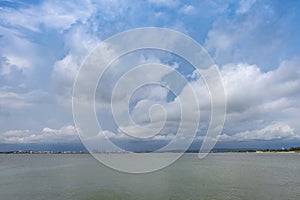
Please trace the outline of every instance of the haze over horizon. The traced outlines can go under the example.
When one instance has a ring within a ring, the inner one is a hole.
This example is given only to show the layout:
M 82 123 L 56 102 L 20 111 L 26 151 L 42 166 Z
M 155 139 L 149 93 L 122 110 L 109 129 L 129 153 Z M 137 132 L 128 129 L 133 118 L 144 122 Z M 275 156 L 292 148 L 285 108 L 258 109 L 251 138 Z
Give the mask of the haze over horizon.
M 294 1 L 233 1 L 203 1 L 149 0 L 145 2 L 139 1 L 60 1 L 39 0 L 30 2 L 0 1 L 0 151 L 26 149 L 78 150 L 83 149 L 73 121 L 72 110 L 72 90 L 76 75 L 83 61 L 100 42 L 115 34 L 135 28 L 150 27 L 159 27 L 173 29 L 189 36 L 203 46 L 215 62 L 222 78 L 227 99 L 227 113 L 225 125 L 215 148 L 275 148 L 300 146 L 300 125 L 299 121 L 300 105 L 300 26 L 300 2 Z M 161 87 L 142 87 L 133 95 L 129 108 L 132 117 L 136 122 L 144 124 L 149 122 L 148 109 L 154 104 L 162 104 L 170 114 L 173 123 L 167 124 L 164 130 L 149 141 L 128 140 L 115 124 L 110 122 L 111 113 L 107 111 L 107 99 L 111 86 L 111 81 L 116 79 L 132 66 L 155 62 L 166 65 L 184 75 L 191 85 L 197 88 L 196 95 L 202 100 L 199 104 L 201 115 L 200 125 L 192 149 L 198 149 L 207 129 L 210 113 L 209 94 L 202 79 L 191 67 L 189 63 L 169 53 L 146 50 L 130 54 L 113 64 L 113 69 L 107 71 L 108 78 L 102 80 L 103 86 L 96 92 L 97 114 L 105 128 L 104 132 L 110 139 L 128 149 L 135 150 L 155 149 L 169 142 L 174 137 L 179 121 L 174 95 Z M 159 80 L 168 82 L 169 74 L 157 71 Z M 185 92 L 185 85 L 180 82 L 173 86 Z M 161 120 L 161 115 L 157 115 L 156 121 Z M 143 74 L 136 77 L 143 80 Z

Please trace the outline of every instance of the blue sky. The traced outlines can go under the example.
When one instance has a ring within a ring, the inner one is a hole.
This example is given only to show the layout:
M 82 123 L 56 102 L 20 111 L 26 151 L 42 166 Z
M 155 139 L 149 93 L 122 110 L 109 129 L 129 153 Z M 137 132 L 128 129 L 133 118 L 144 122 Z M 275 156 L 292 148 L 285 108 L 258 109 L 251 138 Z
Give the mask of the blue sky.
M 6 145 L 24 145 L 48 143 L 53 144 L 63 143 L 74 144 L 80 142 L 73 123 L 71 103 L 72 88 L 77 72 L 83 60 L 98 43 L 115 34 L 130 29 L 151 26 L 168 28 L 183 32 L 205 47 L 219 68 L 223 81 L 227 97 L 227 118 L 218 147 L 285 147 L 300 144 L 300 127 L 299 123 L 300 103 L 300 2 L 296 1 L 183 1 L 169 0 L 127 1 L 0 1 L 0 148 Z M 177 69 L 188 77 L 193 73 L 188 68 L 188 64 L 172 55 L 145 51 L 123 59 L 123 63 L 132 64 L 132 60 L 138 57 L 140 62 L 156 61 Z M 136 103 L 144 98 L 169 106 L 171 111 L 175 109 L 170 104 L 170 97 L 163 88 L 151 88 L 144 88 L 135 94 L 135 103 L 131 105 L 132 116 L 138 121 L 149 104 L 138 108 Z M 127 141 L 108 119 L 110 115 L 106 112 L 106 108 L 100 106 L 98 114 L 112 139 L 125 146 L 144 146 L 144 142 Z M 172 136 L 172 130 L 176 125 L 171 124 L 166 127 L 166 131 L 149 144 L 152 148 L 167 143 Z M 204 109 L 204 121 L 198 132 L 199 140 L 207 126 L 205 121 L 210 112 L 206 113 L 207 108 L 205 103 L 199 106 Z M 191 83 L 200 90 L 199 95 L 203 95 L 203 81 L 190 79 Z M 121 70 L 113 70 L 109 72 L 117 77 Z M 98 102 L 101 106 L 101 93 Z

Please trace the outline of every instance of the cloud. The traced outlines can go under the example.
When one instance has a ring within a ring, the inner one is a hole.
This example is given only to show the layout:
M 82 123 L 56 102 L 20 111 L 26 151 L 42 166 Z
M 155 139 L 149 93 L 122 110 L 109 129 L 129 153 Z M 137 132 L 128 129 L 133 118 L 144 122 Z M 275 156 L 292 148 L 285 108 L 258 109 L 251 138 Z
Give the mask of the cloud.
M 257 66 L 244 63 L 236 64 L 229 64 L 224 66 L 219 70 L 223 81 L 227 98 L 227 118 L 224 130 L 227 135 L 234 135 L 238 133 L 247 133 L 247 135 L 253 134 L 253 138 L 257 136 L 255 131 L 248 130 L 260 130 L 261 126 L 267 126 L 268 128 L 261 131 L 268 130 L 276 125 L 284 128 L 288 127 L 296 133 L 300 131 L 300 127 L 294 120 L 297 116 L 297 112 L 299 112 L 300 72 L 298 67 L 300 64 L 299 59 L 295 59 L 288 61 L 283 61 L 276 70 L 264 72 Z M 182 119 L 177 100 L 168 102 L 167 98 L 156 98 L 156 101 L 151 100 L 151 94 L 163 94 L 160 88 L 153 87 L 151 92 L 147 92 L 148 96 L 142 96 L 146 99 L 137 99 L 138 101 L 132 109 L 131 114 L 132 119 L 139 124 L 149 124 L 151 119 L 152 126 L 160 126 L 155 123 L 164 120 L 167 112 L 169 121 L 159 134 L 163 135 L 174 134 L 177 132 L 178 126 Z M 200 127 L 198 130 L 198 135 L 203 135 L 208 125 L 210 118 L 210 96 L 205 84 L 199 76 L 193 73 L 194 81 L 189 82 L 195 90 L 195 94 L 198 98 L 201 115 Z M 185 104 L 185 109 L 190 113 L 196 110 L 195 105 L 189 104 L 193 97 L 184 93 L 185 87 L 180 94 L 181 103 Z M 194 121 L 190 119 L 183 124 L 186 128 L 183 129 L 187 136 L 192 130 L 189 123 Z M 135 133 L 135 131 L 141 131 L 131 126 L 121 128 L 130 132 L 134 132 L 134 135 L 142 134 L 147 134 L 147 129 L 146 132 Z M 164 110 L 157 109 L 149 114 L 150 107 L 155 104 L 161 104 Z M 286 138 L 286 132 L 282 132 L 278 131 L 276 136 L 280 139 L 280 134 L 282 134 L 282 138 Z M 269 127 L 268 124 L 277 121 L 281 122 Z M 127 112 L 127 109 L 118 111 Z M 266 137 L 272 138 L 268 133 Z M 272 134 L 275 134 L 274 131 L 270 131 Z M 289 124 L 286 126 L 281 123 Z
M 7 58 L 3 56 L 0 58 L 0 76 L 1 76 L 5 75 L 10 74 L 11 70 L 11 68 L 15 67 L 10 63 L 9 62 Z
M 74 126 L 69 125 L 67 126 L 62 127 L 59 129 L 44 128 L 40 131 L 26 130 L 12 130 L 1 133 L 0 134 L 0 143 L 11 144 L 18 144 L 39 143 L 70 143 L 79 142 L 79 140 Z
M 2 42 L 0 43 L 3 48 L 0 49 L 1 58 L 0 69 L 0 75 L 5 76 L 9 76 L 13 70 L 15 70 L 24 74 L 28 73 L 28 71 L 33 69 L 34 66 L 38 63 L 40 59 L 37 57 L 35 53 L 36 53 L 37 45 L 23 38 L 16 36 L 13 32 L 5 30 L 3 31 L 4 30 L 0 28 L 0 34 L 4 36 L 2 39 L 5 39 L 5 43 Z M 31 51 L 24 51 L 24 49 L 28 49 Z
M 69 54 L 61 60 L 56 62 L 52 73 L 53 89 L 55 93 L 54 93 L 59 104 L 67 108 L 71 106 L 72 87 L 79 67 L 79 64 L 74 57 L 70 54 Z
M 238 9 L 236 10 L 237 14 L 243 14 L 250 10 L 251 8 L 256 1 L 257 0 L 241 0 L 240 3 L 240 5 Z
M 69 50 L 68 54 L 61 59 L 56 61 L 53 66 L 52 75 L 51 73 L 52 88 L 58 102 L 58 103 L 64 107 L 70 108 L 71 104 L 72 87 L 76 77 L 78 71 L 84 59 L 85 59 L 92 49 L 94 49 L 100 40 L 92 33 L 85 31 L 89 28 L 84 25 L 81 24 L 77 25 L 73 25 L 69 30 L 64 36 L 64 40 L 65 46 Z
M 157 6 L 162 7 L 174 8 L 175 7 L 179 4 L 177 0 L 148 0 L 148 2 Z
M 88 3 L 83 3 L 79 4 L 75 2 L 61 2 L 58 5 L 56 1 L 45 1 L 40 4 L 32 5 L 26 7 L 22 7 L 19 9 L 3 9 L 0 16 L 0 20 L 5 22 L 5 26 L 12 27 L 22 27 L 34 32 L 41 32 L 42 26 L 47 27 L 55 29 L 62 31 L 69 28 L 73 24 L 79 20 L 83 21 L 89 17 L 92 6 Z
M 52 50 L 46 48 L 53 47 L 62 48 L 59 44 L 58 35 L 71 28 L 72 25 L 80 22 L 84 23 L 90 15 L 93 10 L 90 4 L 88 3 L 77 4 L 76 2 L 60 2 L 59 5 L 54 1 L 44 1 L 38 4 L 31 4 L 26 6 L 22 6 L 17 9 L 7 7 L 2 9 L 1 8 L 0 21 L 0 33 L 2 37 L 0 54 L 5 58 L 8 65 L 5 65 L 5 71 L 3 68 L 1 74 L 7 74 L 12 70 L 8 69 L 13 67 L 22 70 L 31 70 L 41 65 L 48 65 L 45 63 L 53 62 L 50 55 L 52 54 L 56 57 L 56 52 L 51 52 Z M 43 48 L 44 55 L 42 55 L 38 52 Z M 61 50 L 54 50 L 54 51 L 61 52 Z
M 194 6 L 190 5 L 184 5 L 180 10 L 181 13 L 186 14 L 193 14 L 196 10 Z
M 300 139 L 300 135 L 295 133 L 295 130 L 292 128 L 287 124 L 280 122 L 274 122 L 261 129 L 252 130 L 236 133 L 233 135 L 222 134 L 220 137 L 220 141 L 241 141 L 262 140 L 269 140 L 267 141 L 274 140 L 283 140 L 281 139 L 289 140 Z
M 14 68 L 28 75 L 26 78 L 22 77 L 23 80 L 32 84 L 33 80 L 37 79 L 36 73 L 45 72 L 42 76 L 47 76 L 46 71 L 51 71 L 53 69 L 51 81 L 53 82 L 53 90 L 60 104 L 65 106 L 69 104 L 69 100 L 63 102 L 67 95 L 60 96 L 73 83 L 68 83 L 75 79 L 71 79 L 69 74 L 64 80 L 64 71 L 66 68 L 60 70 L 58 67 L 64 64 L 71 67 L 69 71 L 73 70 L 73 64 L 79 66 L 88 53 L 100 40 L 120 31 L 126 30 L 131 27 L 138 27 L 145 24 L 146 19 L 149 25 L 158 23 L 149 16 L 153 9 L 149 7 L 150 10 L 146 12 L 132 12 L 132 10 L 148 9 L 149 5 L 139 4 L 130 5 L 130 9 L 128 8 L 128 2 L 118 1 L 100 1 L 95 3 L 91 1 L 85 2 L 67 2 L 59 3 L 55 1 L 43 1 L 36 4 L 29 4 L 25 6 L 17 6 L 17 8 L 7 7 L 3 7 L 0 17 L 0 27 L 1 41 L 4 47 L 0 51 L 2 56 L 1 63 L 0 74 L 9 77 L 15 76 Z M 149 3 L 164 5 L 168 6 L 177 5 L 177 1 L 163 1 L 159 2 L 155 1 Z M 57 82 L 66 83 L 61 92 L 57 86 Z M 138 14 L 139 18 L 144 20 L 136 20 Z M 126 23 L 121 22 L 125 19 Z M 68 60 L 72 63 L 67 64 Z M 19 75 L 15 80 L 19 79 Z M 40 69 L 43 66 L 44 70 Z M 35 83 L 34 86 L 39 85 Z
M 228 105 L 227 109 L 229 115 L 236 113 L 238 119 L 241 114 L 245 116 L 239 119 L 245 119 L 246 116 L 254 111 L 258 113 L 251 117 L 258 119 L 264 114 L 272 113 L 273 114 L 278 113 L 283 110 L 293 106 L 297 108 L 300 105 L 291 105 L 292 99 L 297 98 L 300 91 L 300 72 L 299 67 L 300 63 L 299 59 L 294 59 L 292 60 L 282 62 L 276 70 L 266 72 L 262 72 L 259 67 L 254 65 L 242 64 L 231 64 L 223 66 L 221 70 L 224 85 L 226 92 Z
M 226 124 L 223 131 L 226 135 L 241 140 L 253 137 L 268 139 L 269 138 L 293 138 L 292 133 L 298 135 L 300 128 L 298 117 L 300 111 L 299 96 L 300 92 L 299 55 L 299 30 L 295 24 L 298 18 L 298 6 L 294 3 L 288 2 L 284 4 L 273 2 L 242 1 L 237 3 L 204 1 L 200 3 L 192 2 L 186 5 L 176 0 L 166 0 L 142 2 L 108 1 L 63 2 L 46 0 L 35 4 L 24 4 L 14 7 L 2 7 L 0 15 L 0 85 L 0 96 L 1 126 L 2 130 L 10 130 L 16 134 L 25 134 L 49 135 L 50 130 L 32 131 L 21 131 L 27 127 L 33 130 L 37 127 L 59 127 L 72 121 L 70 108 L 73 83 L 80 65 L 89 52 L 102 40 L 118 32 L 142 26 L 155 26 L 171 28 L 183 31 L 206 47 L 219 66 L 226 91 L 228 103 Z M 161 104 L 169 115 L 168 122 L 162 132 L 152 138 L 154 140 L 170 140 L 177 129 L 181 117 L 178 107 L 179 101 L 170 99 L 165 89 L 157 87 L 143 87 L 138 90 L 132 98 L 129 107 L 117 109 L 121 116 L 129 109 L 132 118 L 136 123 L 147 124 L 152 119 L 153 127 L 159 127 L 159 121 L 164 120 L 164 112 L 160 109 L 148 110 L 155 104 Z M 114 86 L 108 82 L 118 80 L 124 71 L 131 66 L 153 62 L 167 64 L 171 67 L 185 71 L 185 66 L 178 68 L 179 64 L 164 62 L 166 56 L 137 54 L 129 56 L 118 66 L 107 72 L 107 78 L 103 80 L 100 94 L 96 96 L 98 112 L 112 138 L 125 141 L 124 134 L 113 125 L 106 123 L 111 115 L 108 110 L 110 101 L 109 95 Z M 201 119 L 198 134 L 202 136 L 206 129 L 210 118 L 210 96 L 205 84 L 195 72 L 188 77 L 198 96 L 201 110 Z M 196 108 L 188 103 L 192 97 L 185 93 L 186 87 L 179 80 L 175 83 L 178 88 L 184 87 L 180 96 L 186 103 L 186 110 L 192 113 Z M 128 80 L 118 98 L 121 102 L 124 94 L 134 81 Z M 152 71 L 157 80 L 163 79 L 166 74 L 159 71 Z M 123 123 L 124 129 L 138 132 L 129 124 Z M 144 73 L 136 79 L 146 78 L 152 74 Z M 189 124 L 186 122 L 184 131 L 189 132 Z M 61 105 L 68 108 L 70 112 L 61 109 Z M 276 133 L 275 126 L 282 127 Z M 61 129 L 54 129 L 51 131 L 57 133 Z M 58 102 L 52 101 L 53 95 Z M 46 102 L 47 106 L 41 105 Z
M 299 43 L 297 36 L 300 30 L 292 25 L 293 21 L 296 20 L 296 12 L 293 4 L 277 5 L 276 2 L 262 2 L 253 4 L 253 1 L 241 1 L 235 15 L 228 8 L 226 14 L 219 17 L 213 22 L 212 30 L 208 31 L 207 38 L 205 42 L 205 46 L 212 55 L 216 62 L 222 65 L 230 63 L 244 62 L 257 65 L 264 69 L 270 69 L 277 65 L 283 60 L 290 59 L 294 56 L 298 56 L 299 49 L 295 43 Z M 234 11 L 234 6 L 229 8 Z
M 45 101 L 48 97 L 48 93 L 43 91 L 38 90 L 34 90 L 29 92 L 22 93 L 18 93 L 10 91 L 8 88 L 3 87 L 1 88 L 0 86 L 0 107 L 6 107 L 14 109 L 18 109 L 31 106 L 36 105 Z

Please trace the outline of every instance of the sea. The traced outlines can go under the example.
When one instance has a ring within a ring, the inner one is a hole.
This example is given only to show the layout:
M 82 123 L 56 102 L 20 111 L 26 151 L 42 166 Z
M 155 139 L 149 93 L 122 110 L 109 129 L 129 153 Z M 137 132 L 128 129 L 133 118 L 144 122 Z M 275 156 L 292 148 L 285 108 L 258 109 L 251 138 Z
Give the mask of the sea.
M 204 159 L 199 160 L 196 154 L 189 153 L 183 156 L 170 166 L 155 172 L 143 174 L 130 174 L 117 171 L 103 165 L 88 154 L 0 154 L 0 200 L 6 200 L 128 200 L 213 200 L 254 200 L 277 200 L 300 199 L 300 154 L 262 153 L 213 153 Z

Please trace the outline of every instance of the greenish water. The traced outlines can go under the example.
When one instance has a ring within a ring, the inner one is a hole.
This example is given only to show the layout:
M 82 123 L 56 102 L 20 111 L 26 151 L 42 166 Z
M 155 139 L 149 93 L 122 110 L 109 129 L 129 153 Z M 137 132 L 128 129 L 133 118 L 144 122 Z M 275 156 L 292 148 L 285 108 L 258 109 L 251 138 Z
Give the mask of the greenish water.
M 68 200 L 125 199 L 162 199 L 166 200 L 189 199 L 274 199 L 291 199 L 300 200 L 300 155 L 294 154 L 285 154 L 225 153 L 223 154 L 212 154 L 203 160 L 198 160 L 196 154 L 187 154 L 172 165 L 162 170 L 153 173 L 136 175 L 123 173 L 112 170 L 100 164 L 89 155 L 0 155 L 0 199 L 7 200 L 54 200 L 61 199 Z

